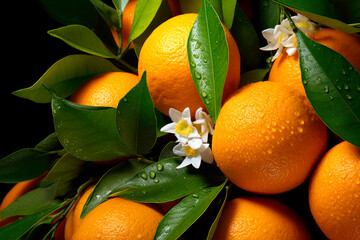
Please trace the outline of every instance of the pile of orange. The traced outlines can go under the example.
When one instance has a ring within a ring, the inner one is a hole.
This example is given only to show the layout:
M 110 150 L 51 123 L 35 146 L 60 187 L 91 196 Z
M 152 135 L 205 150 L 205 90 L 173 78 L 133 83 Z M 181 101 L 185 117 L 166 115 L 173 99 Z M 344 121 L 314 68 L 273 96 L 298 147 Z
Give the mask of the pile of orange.
M 328 129 L 317 115 L 307 98 L 302 83 L 298 55 L 288 56 L 285 51 L 277 58 L 271 69 L 268 80 L 246 85 L 238 89 L 240 78 L 240 55 L 236 43 L 229 30 L 224 27 L 229 51 L 229 65 L 223 92 L 223 104 L 216 123 L 211 146 L 216 164 L 233 186 L 246 192 L 245 196 L 230 198 L 225 206 L 214 235 L 214 239 L 311 239 L 309 225 L 300 214 L 283 202 L 279 196 L 309 182 L 308 196 L 311 214 L 322 232 L 330 239 L 360 239 L 360 149 L 345 141 L 331 145 L 328 142 Z M 143 72 L 147 72 L 147 84 L 155 107 L 164 114 L 168 116 L 170 107 L 182 111 L 189 106 L 193 117 L 198 108 L 206 109 L 191 77 L 187 49 L 188 36 L 197 16 L 195 13 L 180 14 L 178 1 L 169 1 L 174 17 L 159 25 L 147 39 L 141 49 L 138 64 L 138 74 L 123 72 L 110 72 L 92 78 L 79 87 L 70 98 L 70 101 L 83 105 L 112 107 L 116 108 L 120 100 L 138 83 Z M 108 239 L 153 239 L 158 225 L 164 214 L 159 205 L 138 203 L 117 197 L 111 198 L 96 207 L 83 219 L 79 218 L 84 205 L 93 190 L 92 186 L 84 191 L 72 207 L 63 222 L 64 232 L 59 233 L 57 240 Z M 310 38 L 337 51 L 350 61 L 356 69 L 360 71 L 360 37 L 326 27 Z M 0 207 L 0 211 L 20 196 L 35 187 L 40 179 L 36 179 L 17 184 L 7 195 Z M 123 50 L 127 45 L 137 0 L 130 0 L 123 13 L 122 44 Z M 0 221 L 2 226 L 19 218 L 18 217 Z M 119 46 L 117 33 L 112 29 L 116 41 Z

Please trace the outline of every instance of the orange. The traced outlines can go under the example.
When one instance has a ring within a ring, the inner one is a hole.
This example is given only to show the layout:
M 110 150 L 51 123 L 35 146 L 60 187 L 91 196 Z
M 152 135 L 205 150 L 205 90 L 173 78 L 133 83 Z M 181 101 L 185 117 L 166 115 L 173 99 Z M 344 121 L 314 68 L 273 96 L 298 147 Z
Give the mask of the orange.
M 91 79 L 80 86 L 71 97 L 70 100 L 78 104 L 93 106 L 101 106 L 112 107 L 116 108 L 121 98 L 123 98 L 139 81 L 138 76 L 134 74 L 125 72 L 110 72 L 108 73 L 102 74 Z
M 230 201 L 226 204 L 222 214 L 213 239 L 216 240 L 234 240 L 251 239 L 258 240 L 273 239 L 280 240 L 284 239 L 299 240 L 304 240 L 311 239 L 309 231 L 301 218 L 295 211 L 277 200 L 265 197 L 241 197 Z
M 324 28 L 316 33 L 318 34 L 312 36 L 311 38 L 319 43 L 324 45 L 343 55 L 359 72 L 360 70 L 360 38 L 354 34 L 350 34 L 342 32 L 341 31 L 329 28 Z M 298 52 L 291 56 L 288 56 L 285 50 L 274 62 L 270 71 L 269 77 L 269 81 L 278 82 L 283 83 L 287 85 L 295 88 L 305 95 L 305 90 L 302 83 L 301 76 L 301 72 L 299 64 L 299 59 Z
M 215 161 L 223 173 L 237 186 L 248 191 L 265 194 L 281 193 L 292 189 L 303 183 L 325 150 L 327 143 L 327 128 L 317 116 L 306 98 L 297 91 L 282 84 L 266 81 L 247 85 L 239 89 L 227 99 L 221 110 L 216 123 L 213 135 L 212 148 Z
M 116 197 L 117 198 L 112 198 L 101 204 L 94 209 L 84 218 L 82 223 L 73 236 L 72 240 L 95 240 L 104 239 L 108 240 L 115 239 L 119 240 L 122 239 L 131 239 L 152 240 L 155 235 L 157 227 L 163 216 L 159 211 L 149 204 L 144 204 Z
M 139 77 L 145 70 L 147 73 L 147 82 L 152 99 L 156 108 L 165 115 L 169 115 L 169 108 L 173 108 L 182 111 L 189 106 L 193 118 L 196 110 L 200 107 L 205 108 L 196 88 L 191 76 L 189 63 L 187 53 L 187 42 L 190 31 L 198 14 L 190 13 L 176 16 L 159 25 L 146 40 L 140 52 L 138 65 Z M 228 30 L 225 29 L 229 50 L 229 66 L 223 93 L 223 99 L 230 95 L 238 86 L 240 79 L 240 55 L 235 41 Z
M 17 199 L 28 192 L 35 188 L 39 182 L 43 179 L 47 172 L 33 179 L 21 182 L 15 184 L 5 196 L 2 201 L 1 205 L 0 206 L 0 211 L 4 209 Z M 5 218 L 0 220 L 0 227 L 2 227 L 11 223 L 19 219 L 19 216 L 12 216 L 14 217 Z
M 336 145 L 325 154 L 317 166 L 311 178 L 309 189 L 309 200 L 311 212 L 319 227 L 328 238 L 335 240 L 352 240 L 359 239 L 360 233 L 360 149 L 357 147 L 345 141 Z
M 65 228 L 64 232 L 65 240 L 70 240 L 76 231 L 79 227 L 83 220 L 80 217 L 82 210 L 87 200 L 91 193 L 94 188 L 94 184 L 86 189 L 76 201 L 68 213 L 66 217 Z
M 121 31 L 122 45 L 122 49 L 123 51 L 126 47 L 128 43 L 131 30 L 136 6 L 137 0 L 129 0 L 129 1 L 125 7 L 122 16 L 122 27 Z M 120 43 L 118 34 L 115 29 L 111 28 L 111 32 L 116 43 L 119 48 L 120 44 Z M 133 48 L 133 44 L 131 41 L 129 48 Z

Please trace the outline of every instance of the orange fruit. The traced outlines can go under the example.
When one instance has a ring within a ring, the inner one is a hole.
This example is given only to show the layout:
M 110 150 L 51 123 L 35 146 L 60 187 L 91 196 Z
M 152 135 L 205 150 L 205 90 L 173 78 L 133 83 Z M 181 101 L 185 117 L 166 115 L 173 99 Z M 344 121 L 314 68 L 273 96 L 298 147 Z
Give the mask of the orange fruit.
M 318 164 L 310 180 L 309 193 L 309 201 L 311 212 L 319 227 L 328 238 L 335 240 L 352 240 L 359 239 L 360 235 L 360 149 L 357 147 L 345 141 L 336 145 L 327 152 Z
M 0 211 L 4 209 L 17 199 L 28 192 L 35 188 L 39 182 L 43 179 L 47 172 L 45 172 L 45 173 L 36 178 L 21 182 L 15 184 L 5 196 L 2 201 L 1 205 L 0 206 Z M 0 220 L 0 227 L 2 227 L 11 223 L 19 219 L 21 217 L 19 216 L 15 216 L 6 218 Z
M 279 201 L 268 197 L 241 197 L 232 200 L 226 204 L 214 235 L 214 240 L 233 240 L 252 239 L 256 240 L 261 239 L 273 239 L 282 240 L 280 239 L 302 240 L 311 239 L 310 234 L 302 219 L 295 211 Z
M 76 201 L 68 213 L 66 217 L 65 228 L 64 232 L 65 240 L 70 240 L 79 227 L 83 220 L 80 217 L 82 210 L 87 200 L 91 193 L 94 188 L 94 184 L 86 189 Z
M 196 110 L 200 107 L 205 108 L 196 88 L 191 76 L 189 63 L 187 53 L 187 42 L 190 31 L 198 14 L 190 13 L 176 16 L 166 21 L 157 27 L 146 40 L 140 52 L 138 65 L 139 77 L 145 70 L 147 73 L 147 82 L 152 99 L 156 108 L 165 115 L 169 115 L 169 108 L 173 108 L 182 111 L 189 106 L 193 118 Z M 240 55 L 235 41 L 228 30 L 225 28 L 226 37 L 229 48 L 229 66 L 223 93 L 223 99 L 230 95 L 238 86 L 240 79 Z
M 327 143 L 327 128 L 317 116 L 307 99 L 297 91 L 282 84 L 266 81 L 247 85 L 239 89 L 227 99 L 221 110 L 216 123 L 213 135 L 212 146 L 215 161 L 223 173 L 237 186 L 248 191 L 265 194 L 281 193 L 292 189 L 303 183 L 325 150 Z
M 122 45 L 122 49 L 123 51 L 126 47 L 128 43 L 131 30 L 136 6 L 137 0 L 129 0 L 129 1 L 125 7 L 122 16 L 122 27 L 121 31 Z M 120 43 L 118 34 L 115 29 L 111 28 L 111 32 L 116 43 L 119 48 L 120 44 Z M 133 48 L 133 44 L 131 41 L 129 48 Z
M 78 104 L 93 106 L 101 106 L 112 107 L 116 108 L 121 98 L 123 98 L 139 81 L 138 76 L 134 74 L 125 72 L 111 72 L 102 74 L 91 79 L 80 86 L 71 97 L 69 100 Z
M 109 240 L 114 239 L 143 239 L 141 240 L 153 239 L 155 235 L 157 227 L 163 216 L 159 211 L 149 204 L 144 204 L 116 197 L 117 198 L 112 198 L 101 204 L 91 211 L 83 220 L 80 226 L 73 236 L 72 240 L 93 240 L 104 239 Z
M 360 39 L 357 35 L 345 33 L 338 30 L 333 29 L 329 28 L 323 28 L 322 30 L 318 31 L 316 35 L 311 36 L 311 38 L 319 43 L 324 45 L 343 55 L 359 72 L 360 70 Z M 301 72 L 299 64 L 299 57 L 297 51 L 294 55 L 290 56 L 284 51 L 274 62 L 270 71 L 269 76 L 269 81 L 283 83 L 287 85 L 295 88 L 305 95 L 305 90 L 302 83 L 301 76 Z

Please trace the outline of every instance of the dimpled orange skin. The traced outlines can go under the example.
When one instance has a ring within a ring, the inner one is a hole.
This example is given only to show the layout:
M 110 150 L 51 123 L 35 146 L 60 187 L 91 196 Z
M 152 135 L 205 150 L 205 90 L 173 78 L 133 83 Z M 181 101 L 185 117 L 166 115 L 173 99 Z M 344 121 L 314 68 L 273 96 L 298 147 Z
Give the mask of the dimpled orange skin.
M 78 104 L 93 106 L 99 106 L 112 107 L 117 108 L 118 103 L 140 80 L 137 75 L 131 73 L 123 72 L 111 72 L 102 74 L 89 80 L 79 87 L 71 97 L 69 100 Z
M 248 191 L 265 194 L 274 194 L 288 191 L 300 185 L 309 175 L 314 166 L 325 150 L 327 142 L 327 128 L 316 115 L 307 99 L 297 91 L 282 84 L 270 82 L 259 82 L 244 86 L 229 97 L 223 106 L 218 117 L 213 136 L 212 147 L 215 161 L 223 173 L 237 186 Z
M 323 28 L 322 30 L 318 31 L 316 35 L 311 36 L 311 38 L 319 43 L 324 45 L 343 55 L 359 72 L 360 70 L 360 38 L 354 34 L 350 34 L 342 32 L 341 31 L 329 28 Z M 269 81 L 278 82 L 283 83 L 287 85 L 295 88 L 305 95 L 305 90 L 301 78 L 301 72 L 299 64 L 299 56 L 297 51 L 293 56 L 288 56 L 285 50 L 274 62 L 270 71 L 269 76 Z
M 241 197 L 232 200 L 226 204 L 222 214 L 213 239 L 216 240 L 241 240 L 245 239 L 250 240 L 268 239 L 271 240 L 275 239 L 278 240 L 304 240 L 311 239 L 310 233 L 300 216 L 292 209 L 275 199 L 264 197 Z
M 353 145 L 345 141 L 335 146 L 327 152 L 317 166 L 311 178 L 309 189 L 309 200 L 311 212 L 319 227 L 327 237 L 333 240 L 358 240 L 360 236 L 360 149 Z
M 83 208 L 94 187 L 95 186 L 89 186 L 76 201 L 75 203 L 70 210 L 66 217 L 65 228 L 64 232 L 65 240 L 70 240 L 81 224 L 83 220 L 80 217 Z
M 101 204 L 94 209 L 87 215 L 74 235 L 72 240 L 97 240 L 104 239 L 109 240 L 113 239 L 120 240 L 125 239 L 123 240 L 131 239 L 152 240 L 155 235 L 157 227 L 163 216 L 163 214 L 151 205 L 139 203 L 116 197 L 117 198 L 112 198 Z
M 140 77 L 145 70 L 147 73 L 147 81 L 150 93 L 154 103 L 155 107 L 165 115 L 169 115 L 169 108 L 174 108 L 182 112 L 186 107 L 190 108 L 193 118 L 196 110 L 200 107 L 205 108 L 194 83 L 191 76 L 187 53 L 187 42 L 189 34 L 198 14 L 190 13 L 176 16 L 168 20 L 156 28 L 144 43 L 140 53 L 138 67 Z M 225 29 L 226 36 L 229 48 L 229 66 L 223 93 L 223 99 L 230 95 L 238 87 L 240 79 L 240 55 L 235 41 L 228 30 Z

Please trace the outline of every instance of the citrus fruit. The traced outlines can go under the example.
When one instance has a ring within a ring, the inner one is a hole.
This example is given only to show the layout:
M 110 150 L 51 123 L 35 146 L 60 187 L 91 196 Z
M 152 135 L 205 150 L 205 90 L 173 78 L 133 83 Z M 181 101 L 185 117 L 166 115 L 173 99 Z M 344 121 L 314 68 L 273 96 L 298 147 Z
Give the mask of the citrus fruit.
M 0 207 L 0 211 L 4 209 L 12 203 L 17 199 L 28 192 L 35 188 L 39 182 L 43 179 L 46 173 L 44 173 L 38 177 L 25 181 L 15 184 L 5 196 L 2 201 Z M 19 219 L 21 217 L 19 216 L 15 216 L 6 218 L 0 220 L 0 227 L 2 227 L 11 223 Z
M 176 16 L 166 21 L 157 27 L 146 40 L 140 52 L 138 67 L 140 77 L 145 70 L 147 74 L 147 81 L 150 93 L 155 107 L 165 115 L 169 115 L 169 108 L 173 108 L 182 112 L 186 107 L 190 108 L 193 118 L 195 115 L 195 111 L 200 107 L 205 108 L 194 83 L 191 76 L 189 63 L 187 53 L 187 42 L 190 31 L 198 14 L 190 13 Z M 235 41 L 228 30 L 225 29 L 227 41 L 229 48 L 229 66 L 223 93 L 223 100 L 232 93 L 238 86 L 240 79 L 240 55 Z
M 233 240 L 252 239 L 256 240 L 261 239 L 273 239 L 282 240 L 280 239 L 302 240 L 311 239 L 310 234 L 302 219 L 295 211 L 279 201 L 268 197 L 253 197 L 242 197 L 231 200 L 225 206 L 214 235 L 214 240 Z
M 324 45 L 343 55 L 359 72 L 360 70 L 360 38 L 354 34 L 345 33 L 341 31 L 329 28 L 323 28 L 322 30 L 318 31 L 316 35 L 311 36 L 311 38 L 319 43 Z M 295 88 L 305 95 L 305 90 L 302 83 L 301 76 L 301 72 L 299 64 L 299 57 L 298 52 L 291 56 L 290 56 L 284 51 L 274 62 L 270 71 L 269 76 L 269 81 L 278 82 L 283 83 L 287 85 Z
M 223 173 L 236 185 L 241 188 L 255 193 L 272 194 L 284 192 L 292 189 L 303 183 L 325 150 L 327 143 L 327 128 L 316 115 L 307 99 L 296 90 L 282 84 L 266 81 L 247 85 L 239 89 L 227 99 L 221 110 L 216 123 L 213 135 L 212 147 L 215 161 Z
M 122 26 L 121 31 L 122 45 L 122 49 L 123 51 L 126 47 L 128 43 L 131 30 L 136 6 L 137 0 L 129 0 L 124 9 L 122 16 Z M 115 29 L 111 28 L 111 31 L 115 41 L 118 47 L 120 46 L 120 43 L 118 34 Z M 129 48 L 133 48 L 133 44 L 131 41 Z
M 116 108 L 121 98 L 123 98 L 139 81 L 138 76 L 134 74 L 125 72 L 111 72 L 102 74 L 91 79 L 80 86 L 71 97 L 69 100 L 78 104 L 93 106 L 101 106 L 112 107 Z
M 153 205 L 139 203 L 116 197 L 117 198 L 112 198 L 104 202 L 88 213 L 77 230 L 72 239 L 75 240 L 80 240 L 105 239 L 109 240 L 114 239 L 136 239 L 149 240 L 154 238 L 157 227 L 163 216 Z
M 360 233 L 360 149 L 357 147 L 345 141 L 336 145 L 327 152 L 318 164 L 310 180 L 309 193 L 309 201 L 311 212 L 319 227 L 328 238 L 335 240 L 352 240 L 359 239 Z
M 79 227 L 83 219 L 80 218 L 81 213 L 84 206 L 93 189 L 94 189 L 94 184 L 86 189 L 76 201 L 68 213 L 66 217 L 65 228 L 64 232 L 65 240 L 70 240 Z

